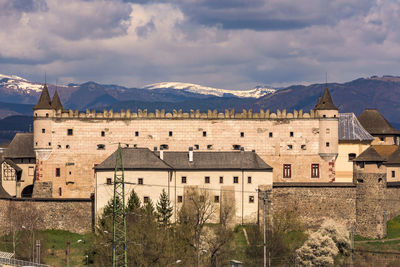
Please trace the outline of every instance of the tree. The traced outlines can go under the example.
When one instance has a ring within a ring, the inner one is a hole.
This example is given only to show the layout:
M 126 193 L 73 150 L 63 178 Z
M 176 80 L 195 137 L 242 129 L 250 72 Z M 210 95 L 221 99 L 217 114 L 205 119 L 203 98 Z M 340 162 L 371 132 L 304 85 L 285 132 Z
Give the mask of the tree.
M 169 224 L 169 220 L 172 215 L 173 208 L 169 199 L 169 198 L 164 189 L 163 189 L 161 195 L 160 193 L 160 198 L 156 205 L 158 218 L 159 222 L 162 222 L 164 225 L 165 226 Z
M 128 199 L 127 206 L 127 212 L 131 212 L 136 211 L 141 207 L 141 202 L 139 198 L 134 190 L 132 190 Z

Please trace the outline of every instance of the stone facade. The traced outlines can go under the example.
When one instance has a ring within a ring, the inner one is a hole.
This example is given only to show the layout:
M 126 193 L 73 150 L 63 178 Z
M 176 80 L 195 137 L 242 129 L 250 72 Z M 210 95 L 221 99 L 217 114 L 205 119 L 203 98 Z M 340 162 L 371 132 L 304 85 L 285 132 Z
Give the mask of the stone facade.
M 92 231 L 94 220 L 94 202 L 90 199 L 43 199 L 10 198 L 12 199 L 0 199 L 0 227 L 2 231 L 6 231 L 9 221 L 7 217 L 7 212 L 8 206 L 12 203 L 16 208 L 28 205 L 28 203 L 33 205 L 37 210 L 40 216 L 39 226 L 38 229 L 55 229 L 66 230 L 78 233 L 84 233 Z

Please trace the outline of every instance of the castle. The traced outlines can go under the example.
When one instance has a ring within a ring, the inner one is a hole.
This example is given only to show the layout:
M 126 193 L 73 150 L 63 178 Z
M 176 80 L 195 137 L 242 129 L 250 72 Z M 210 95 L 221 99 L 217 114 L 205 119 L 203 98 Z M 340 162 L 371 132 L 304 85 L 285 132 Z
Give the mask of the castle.
M 46 84 L 34 111 L 34 134 L 25 134 L 31 144 L 26 143 L 36 157 L 35 173 L 20 170 L 32 167 L 31 157 L 26 163 L 31 165 L 23 167 L 22 153 L 6 153 L 2 165 L 2 184 L 10 196 L 25 196 L 21 192 L 30 193 L 34 199 L 53 199 L 66 200 L 95 198 L 94 210 L 98 213 L 111 197 L 115 152 L 119 144 L 124 147 L 123 152 L 128 182 L 135 185 L 126 188 L 134 188 L 143 202 L 156 201 L 162 189 L 166 189 L 176 212 L 184 199 L 187 188 L 209 189 L 214 202 L 221 206 L 226 201 L 234 203 L 237 223 L 253 222 L 259 219 L 260 207 L 257 190 L 272 187 L 272 203 L 275 210 L 290 208 L 296 210 L 309 225 L 316 225 L 327 217 L 343 221 L 361 235 L 375 237 L 384 235 L 386 221 L 400 213 L 395 203 L 400 202 L 400 157 L 399 142 L 400 132 L 393 128 L 377 110 L 370 109 L 363 112 L 358 118 L 352 113 L 339 113 L 327 87 L 311 111 L 261 110 L 257 112 L 248 109 L 238 113 L 233 110 L 201 112 L 197 110 L 185 113 L 180 110 L 171 112 L 139 110 L 135 112 L 106 110 L 100 113 L 89 110 L 82 112 L 64 109 L 57 92 L 51 100 Z M 4 180 L 5 169 L 14 169 L 14 183 Z M 19 164 L 13 164 L 12 160 L 20 160 Z

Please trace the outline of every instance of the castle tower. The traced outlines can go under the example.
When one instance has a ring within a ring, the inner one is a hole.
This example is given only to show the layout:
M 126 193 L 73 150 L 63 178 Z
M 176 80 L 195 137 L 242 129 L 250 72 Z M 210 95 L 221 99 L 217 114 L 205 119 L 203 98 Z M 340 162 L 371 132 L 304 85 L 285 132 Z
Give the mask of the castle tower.
M 40 181 L 42 177 L 41 167 L 43 162 L 48 159 L 52 151 L 52 119 L 54 115 L 55 111 L 52 105 L 47 85 L 45 84 L 38 102 L 33 109 L 34 111 L 33 125 L 34 135 L 34 150 L 36 153 L 36 168 L 35 187 L 39 187 Z M 34 194 L 35 196 L 35 191 L 39 188 L 34 188 Z M 52 195 L 46 195 L 49 197 Z
M 51 106 L 56 112 L 60 110 L 63 111 L 64 111 L 64 109 L 58 94 L 57 89 L 54 94 L 53 98 L 51 102 Z
M 330 181 L 335 181 L 335 161 L 338 154 L 338 131 L 339 127 L 338 114 L 338 108 L 334 104 L 331 97 L 328 87 L 326 87 L 324 91 L 323 95 L 319 100 L 315 108 L 316 113 L 319 118 L 319 154 L 324 160 L 328 162 L 329 166 L 329 177 Z

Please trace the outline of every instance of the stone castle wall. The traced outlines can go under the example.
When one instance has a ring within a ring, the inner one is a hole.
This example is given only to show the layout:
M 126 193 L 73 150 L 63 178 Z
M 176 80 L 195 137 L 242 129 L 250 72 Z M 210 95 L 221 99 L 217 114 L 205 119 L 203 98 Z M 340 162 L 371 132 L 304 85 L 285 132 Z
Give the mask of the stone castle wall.
M 39 220 L 37 229 L 56 229 L 65 230 L 78 233 L 84 233 L 92 231 L 94 224 L 94 202 L 90 199 L 53 199 L 45 198 L 39 199 L 17 198 L 6 199 L 0 199 L 0 227 L 1 231 L 6 232 L 10 224 L 8 210 L 10 206 L 16 210 L 20 211 L 24 208 L 28 208 L 33 207 L 37 212 L 39 216 Z M 27 221 L 27 228 L 29 228 L 29 221 Z M 27 218 L 22 218 L 22 220 L 29 219 L 29 215 Z M 24 217 L 23 211 L 21 216 Z

